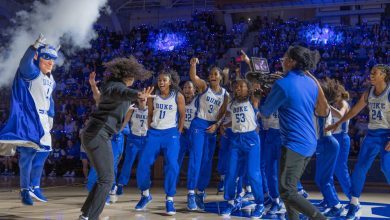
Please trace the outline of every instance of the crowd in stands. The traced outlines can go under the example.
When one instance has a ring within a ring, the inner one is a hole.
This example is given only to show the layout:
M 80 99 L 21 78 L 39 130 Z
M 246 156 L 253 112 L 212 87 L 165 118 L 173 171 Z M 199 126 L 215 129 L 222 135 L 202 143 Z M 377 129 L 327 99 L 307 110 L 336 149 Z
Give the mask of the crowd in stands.
M 271 71 L 281 70 L 281 64 L 279 60 L 287 49 L 289 45 L 300 40 L 298 29 L 303 28 L 307 23 L 294 20 L 284 21 L 280 19 L 257 18 L 250 22 L 243 20 L 234 26 L 233 30 L 226 30 L 225 26 L 216 23 L 213 12 L 199 12 L 194 14 L 191 21 L 178 20 L 170 23 L 165 23 L 158 28 L 146 25 L 135 27 L 127 34 L 119 34 L 98 26 L 95 27 L 98 34 L 97 38 L 91 42 L 91 48 L 72 54 L 66 54 L 66 64 L 56 68 L 54 74 L 57 84 L 55 92 L 56 108 L 55 124 L 52 131 L 53 137 L 53 151 L 50 155 L 46 167 L 46 175 L 54 176 L 56 175 L 75 176 L 81 168 L 79 131 L 91 111 L 96 108 L 88 82 L 88 76 L 91 71 L 97 71 L 97 80 L 102 80 L 104 76 L 103 63 L 117 57 L 133 55 L 150 70 L 157 74 L 160 69 L 169 67 L 176 70 L 183 81 L 189 80 L 189 59 L 194 56 L 200 59 L 199 76 L 205 77 L 208 68 L 222 59 L 229 48 L 240 47 L 244 41 L 247 31 L 259 30 L 258 36 L 248 55 L 267 58 L 270 65 Z M 336 78 L 343 82 L 351 96 L 351 104 L 355 103 L 363 90 L 369 86 L 368 76 L 370 68 L 377 63 L 390 63 L 389 38 L 389 24 L 369 26 L 364 23 L 353 27 L 345 27 L 339 28 L 344 34 L 345 39 L 341 45 L 309 44 L 309 46 L 320 51 L 322 60 L 315 73 L 319 78 L 328 77 Z M 160 51 L 153 47 L 151 42 L 155 35 L 170 32 L 178 32 L 188 37 L 185 45 L 172 51 Z M 350 125 L 350 133 L 352 141 L 351 155 L 356 155 L 362 138 L 367 130 L 367 113 L 361 113 Z M 17 154 L 13 157 L 0 157 L 0 173 L 7 175 L 13 175 L 17 170 Z M 0 107 L 0 128 L 7 118 L 9 102 L 3 102 Z M 240 63 L 238 58 L 233 56 L 226 64 L 233 72 Z M 135 82 L 135 88 L 141 88 L 154 82 L 154 77 L 148 80 Z M 9 89 L 3 88 L 0 93 L 0 100 L 9 100 L 10 93 Z

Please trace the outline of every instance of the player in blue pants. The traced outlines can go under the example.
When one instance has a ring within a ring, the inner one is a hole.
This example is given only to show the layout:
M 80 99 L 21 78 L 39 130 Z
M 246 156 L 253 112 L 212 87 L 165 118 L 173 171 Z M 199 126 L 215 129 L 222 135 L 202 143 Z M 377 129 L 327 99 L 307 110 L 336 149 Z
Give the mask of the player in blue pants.
M 127 137 L 124 160 L 118 181 L 116 195 L 123 195 L 123 186 L 128 184 L 131 174 L 132 166 L 137 156 L 139 157 L 143 150 L 146 143 L 147 125 L 148 110 L 146 104 L 147 99 L 138 99 L 138 108 L 130 110 L 127 115 L 125 119 L 126 125 L 129 120 L 130 122 L 130 133 Z
M 258 99 L 252 97 L 248 82 L 244 80 L 238 80 L 235 89 L 234 98 L 229 105 L 227 114 L 231 114 L 232 122 L 231 121 L 232 133 L 231 139 L 230 141 L 228 169 L 226 174 L 224 198 L 228 201 L 228 206 L 220 212 L 224 216 L 229 216 L 231 213 L 240 208 L 240 204 L 235 203 L 236 191 L 236 180 L 239 173 L 239 167 L 242 166 L 246 168 L 246 173 L 249 183 L 252 188 L 255 200 L 256 206 L 254 210 L 251 214 L 251 218 L 257 219 L 262 217 L 264 210 L 264 198 L 262 186 L 262 179 L 260 169 L 259 157 L 261 159 L 260 150 L 260 140 L 257 131 L 257 111 Z
M 190 130 L 191 135 L 190 138 L 191 142 L 189 154 L 189 161 L 187 179 L 187 186 L 188 190 L 187 201 L 187 207 L 189 210 L 204 209 L 205 189 L 208 185 L 211 176 L 212 168 L 212 161 L 216 144 L 216 130 L 222 122 L 221 120 L 225 113 L 228 100 L 228 93 L 220 85 L 222 79 L 221 70 L 216 67 L 212 68 L 208 76 L 209 84 L 197 76 L 196 70 L 196 66 L 199 62 L 197 58 L 192 58 L 190 62 L 190 78 L 197 88 L 199 93 L 197 97 L 196 104 L 197 109 L 195 117 L 191 123 Z M 195 197 L 195 190 L 198 189 L 198 193 Z
M 196 98 L 196 89 L 194 85 L 191 81 L 188 81 L 184 83 L 183 88 L 183 93 L 185 100 L 185 119 L 183 132 L 180 137 L 180 149 L 178 158 L 179 170 L 178 182 L 180 178 L 180 172 L 185 154 L 189 152 L 191 142 L 190 139 L 190 130 L 189 132 L 190 125 L 192 121 L 195 116 L 196 108 L 195 104 Z
M 43 35 L 40 35 L 33 45 L 27 49 L 20 62 L 13 82 L 11 98 L 10 114 L 7 122 L 0 132 L 0 155 L 14 155 L 16 147 L 20 155 L 19 165 L 20 173 L 21 200 L 24 205 L 34 205 L 31 196 L 43 202 L 47 201 L 39 186 L 44 164 L 51 148 L 52 141 L 50 131 L 53 125 L 54 111 L 54 102 L 52 97 L 52 93 L 55 87 L 55 82 L 51 72 L 54 66 L 54 61 L 57 57 L 57 49 L 50 45 L 46 45 Z
M 143 210 L 148 203 L 152 200 L 149 190 L 151 186 L 151 167 L 154 163 L 161 150 L 165 158 L 164 169 L 164 187 L 166 195 L 166 211 L 168 215 L 174 215 L 176 212 L 173 199 L 176 193 L 177 178 L 179 173 L 178 156 L 180 148 L 180 144 L 179 139 L 184 127 L 185 113 L 185 101 L 183 95 L 178 90 L 178 86 L 179 78 L 176 72 L 164 70 L 158 75 L 158 88 L 154 100 L 148 99 L 148 119 L 149 129 L 147 135 L 147 139 L 145 147 L 140 157 L 136 175 L 138 187 L 142 192 L 141 198 L 134 209 L 139 210 Z
M 326 129 L 333 130 L 340 126 L 340 125 L 356 115 L 366 106 L 368 106 L 369 112 L 369 117 L 368 132 L 361 147 L 358 157 L 358 160 L 354 168 L 351 178 L 351 199 L 346 219 L 354 219 L 360 208 L 359 202 L 359 198 L 363 189 L 364 184 L 367 173 L 377 155 L 380 154 L 381 162 L 381 169 L 390 185 L 390 93 L 390 88 L 389 84 L 390 76 L 390 69 L 389 65 L 379 64 L 372 68 L 370 76 L 371 88 L 365 92 L 355 106 L 337 122 Z
M 348 166 L 348 159 L 350 148 L 350 138 L 348 134 L 349 120 L 348 120 L 333 132 L 333 135 L 336 139 L 340 145 L 340 149 L 336 164 L 337 169 L 335 170 L 335 174 L 343 192 L 350 200 L 351 196 L 350 193 L 351 183 L 350 176 Z M 333 119 L 333 123 L 337 122 L 341 118 L 348 112 L 350 108 L 348 103 L 349 95 L 347 91 L 345 90 L 344 86 L 339 83 L 336 83 L 335 87 L 339 93 L 338 97 L 335 102 L 331 107 Z

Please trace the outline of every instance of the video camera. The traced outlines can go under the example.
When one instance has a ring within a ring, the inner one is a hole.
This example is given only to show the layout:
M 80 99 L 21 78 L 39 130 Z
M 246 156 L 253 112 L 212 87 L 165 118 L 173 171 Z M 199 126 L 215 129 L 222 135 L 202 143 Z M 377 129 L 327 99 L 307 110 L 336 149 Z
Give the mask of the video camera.
M 251 59 L 251 67 L 249 72 L 247 72 L 245 76 L 248 81 L 254 83 L 258 83 L 264 88 L 271 88 L 275 81 L 278 79 L 282 78 L 281 74 L 275 73 L 271 74 L 269 69 L 269 65 L 268 64 L 267 59 L 263 58 L 253 57 Z

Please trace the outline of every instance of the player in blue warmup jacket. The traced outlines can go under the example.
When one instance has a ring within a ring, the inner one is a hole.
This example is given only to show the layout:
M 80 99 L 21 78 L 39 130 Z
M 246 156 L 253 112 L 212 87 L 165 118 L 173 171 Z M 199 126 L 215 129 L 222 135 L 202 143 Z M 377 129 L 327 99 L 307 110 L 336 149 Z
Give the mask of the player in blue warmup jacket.
M 40 186 L 40 181 L 42 174 L 44 164 L 51 150 L 52 141 L 50 131 L 53 127 L 54 109 L 54 103 L 52 93 L 55 88 L 55 82 L 51 72 L 54 66 L 54 60 L 58 57 L 57 52 L 59 48 L 57 49 L 52 46 L 44 44 L 45 40 L 42 33 L 34 44 L 28 48 L 21 60 L 14 79 L 12 87 L 10 114 L 9 118 L 6 124 L 0 132 L 0 155 L 14 155 L 16 147 L 20 155 L 19 163 L 20 174 L 21 200 L 24 205 L 34 205 L 31 196 L 42 202 L 47 202 L 46 198 L 42 193 Z
M 380 154 L 381 162 L 381 168 L 389 184 L 390 184 L 390 88 L 389 84 L 390 78 L 390 69 L 389 65 L 379 64 L 372 68 L 370 78 L 371 86 L 369 90 L 365 92 L 355 106 L 337 122 L 326 129 L 330 130 L 334 130 L 348 120 L 356 115 L 366 106 L 368 106 L 369 112 L 368 132 L 361 147 L 358 157 L 358 160 L 354 168 L 351 178 L 351 199 L 346 219 L 355 219 L 356 215 L 360 208 L 359 202 L 359 198 L 363 189 L 364 184 L 367 173 L 377 155 Z
M 178 158 L 179 168 L 179 172 L 178 181 L 180 177 L 180 172 L 182 164 L 185 154 L 189 152 L 190 146 L 190 133 L 189 129 L 192 121 L 195 115 L 196 109 L 195 103 L 196 99 L 196 89 L 194 85 L 191 81 L 188 81 L 184 83 L 183 89 L 183 93 L 185 100 L 185 119 L 183 133 L 181 134 L 180 141 L 180 149 Z
M 222 121 L 221 120 L 225 113 L 228 100 L 228 94 L 225 89 L 220 86 L 222 79 L 222 72 L 217 66 L 211 69 L 208 77 L 209 85 L 196 74 L 196 66 L 199 62 L 197 58 L 192 58 L 190 62 L 190 78 L 197 88 L 199 93 L 197 97 L 196 104 L 197 109 L 195 117 L 191 123 L 190 129 L 191 137 L 190 136 L 191 142 L 189 156 L 189 161 L 187 179 L 187 186 L 188 190 L 187 201 L 187 207 L 189 210 L 204 209 L 205 190 L 209 183 L 211 175 L 213 157 L 216 145 L 216 131 Z M 198 189 L 198 193 L 195 197 L 195 190 Z
M 138 104 L 137 107 L 129 111 L 125 119 L 126 125 L 129 121 L 130 127 L 130 134 L 128 135 L 125 150 L 125 154 L 123 163 L 119 178 L 118 179 L 117 191 L 116 194 L 121 196 L 123 193 L 123 186 L 127 185 L 129 181 L 131 174 L 132 166 L 137 156 L 141 155 L 146 143 L 146 136 L 148 128 L 147 121 L 148 123 L 148 109 L 146 105 L 147 99 L 137 99 Z
M 138 188 L 142 191 L 141 198 L 134 209 L 139 210 L 143 210 L 148 203 L 153 199 L 149 193 L 151 185 L 151 168 L 161 150 L 165 158 L 164 169 L 164 187 L 166 195 L 166 211 L 168 215 L 174 215 L 176 212 L 173 199 L 176 193 L 176 184 L 179 171 L 178 158 L 180 147 L 180 134 L 183 131 L 185 118 L 185 101 L 183 96 L 178 90 L 179 77 L 176 72 L 164 70 L 158 75 L 158 88 L 156 91 L 156 98 L 148 100 L 148 121 L 149 129 L 147 133 L 147 139 L 145 147 L 140 157 L 136 175 Z
M 256 130 L 257 128 L 257 108 L 259 100 L 253 97 L 249 83 L 245 80 L 238 80 L 235 88 L 233 100 L 229 103 L 227 114 L 230 114 L 232 119 L 231 124 L 232 131 L 228 157 L 228 168 L 226 173 L 224 198 L 228 201 L 228 206 L 220 212 L 224 216 L 229 216 L 231 213 L 240 208 L 240 204 L 235 202 L 234 200 L 236 196 L 236 182 L 240 167 L 241 165 L 245 169 L 249 184 L 253 191 L 256 205 L 255 210 L 251 213 L 251 217 L 256 219 L 262 217 L 264 210 L 264 198 L 262 186 L 262 179 L 260 169 L 259 157 L 261 159 L 260 148 L 260 140 Z

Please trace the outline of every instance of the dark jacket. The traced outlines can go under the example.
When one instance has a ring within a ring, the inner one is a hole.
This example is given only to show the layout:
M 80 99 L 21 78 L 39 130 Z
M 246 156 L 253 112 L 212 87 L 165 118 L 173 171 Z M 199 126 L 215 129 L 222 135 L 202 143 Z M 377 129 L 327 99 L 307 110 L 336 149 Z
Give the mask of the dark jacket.
M 118 132 L 120 129 L 131 102 L 136 100 L 138 96 L 138 90 L 129 89 L 124 82 L 120 81 L 109 80 L 105 84 L 101 89 L 101 95 L 97 110 L 90 115 L 90 120 L 87 126 L 86 125 L 85 133 L 95 134 L 104 127 L 110 135 Z

